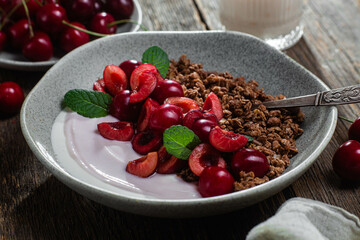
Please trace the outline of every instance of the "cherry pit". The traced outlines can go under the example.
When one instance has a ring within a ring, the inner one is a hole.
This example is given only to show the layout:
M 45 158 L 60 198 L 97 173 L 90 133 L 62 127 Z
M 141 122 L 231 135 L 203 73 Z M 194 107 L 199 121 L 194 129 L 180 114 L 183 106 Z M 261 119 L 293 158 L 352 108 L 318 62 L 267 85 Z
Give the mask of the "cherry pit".
M 53 57 L 55 49 L 60 49 L 66 53 L 90 41 L 96 37 L 105 36 L 116 33 L 117 25 L 128 21 L 134 10 L 134 5 L 133 0 L 27 0 L 13 0 L 11 1 L 0 1 L 0 8 L 3 14 L 0 23 L 0 51 L 7 51 L 17 53 L 22 53 L 27 60 L 34 61 L 45 61 L 49 60 Z
M 112 96 L 109 111 L 111 115 L 119 120 L 115 122 L 105 122 L 98 124 L 98 132 L 105 138 L 118 141 L 130 141 L 134 151 L 142 155 L 139 159 L 129 161 L 126 167 L 128 173 L 145 178 L 157 174 L 175 174 L 187 167 L 198 180 L 198 191 L 204 197 L 209 197 L 221 195 L 233 192 L 235 181 L 239 179 L 241 171 L 252 172 L 258 177 L 263 177 L 269 170 L 269 162 L 265 155 L 257 150 L 245 148 L 248 142 L 248 137 L 221 128 L 219 122 L 223 117 L 222 105 L 218 96 L 213 91 L 209 93 L 201 106 L 194 100 L 184 96 L 184 92 L 180 83 L 174 80 L 164 79 L 154 65 L 133 60 L 127 60 L 118 65 L 110 64 L 105 67 L 101 79 L 96 80 L 93 84 L 93 90 L 104 92 Z M 175 126 L 181 126 L 190 131 L 199 138 L 200 143 L 192 148 L 188 158 L 184 159 L 177 155 L 168 153 L 164 140 L 167 130 Z

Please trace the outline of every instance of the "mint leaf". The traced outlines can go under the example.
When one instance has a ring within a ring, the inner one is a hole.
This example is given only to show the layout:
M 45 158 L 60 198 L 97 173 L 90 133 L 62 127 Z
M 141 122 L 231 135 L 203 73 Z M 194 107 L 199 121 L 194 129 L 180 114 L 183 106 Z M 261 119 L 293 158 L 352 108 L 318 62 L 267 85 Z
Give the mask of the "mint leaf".
M 154 46 L 149 48 L 143 53 L 142 59 L 142 63 L 148 63 L 154 65 L 159 71 L 162 77 L 165 78 L 167 74 L 169 67 L 170 61 L 166 52 L 159 47 L 158 46 Z
M 108 110 L 112 99 L 110 95 L 99 91 L 93 91 L 78 89 L 74 89 L 67 92 L 64 97 L 65 104 L 72 110 L 85 117 L 94 118 L 99 117 L 103 117 L 108 115 Z
M 198 145 L 201 143 L 201 142 L 197 135 L 187 127 L 179 125 L 174 125 L 164 131 L 163 138 L 163 143 L 168 153 L 176 157 L 181 159 L 186 160 L 188 159 L 190 155 L 192 150 Z
M 242 136 L 246 136 L 244 137 L 248 138 L 248 143 L 253 141 L 255 139 L 253 137 L 245 135 Z

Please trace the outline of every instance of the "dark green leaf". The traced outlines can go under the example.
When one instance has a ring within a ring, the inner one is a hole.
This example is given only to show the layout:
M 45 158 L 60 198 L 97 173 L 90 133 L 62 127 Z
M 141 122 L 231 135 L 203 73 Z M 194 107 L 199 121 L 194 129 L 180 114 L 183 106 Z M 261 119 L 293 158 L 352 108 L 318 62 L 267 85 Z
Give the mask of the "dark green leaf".
M 142 63 L 148 63 L 154 65 L 159 71 L 162 77 L 165 78 L 167 74 L 169 67 L 170 62 L 167 53 L 159 47 L 158 46 L 154 46 L 149 48 L 143 53 L 142 59 Z
M 201 142 L 197 135 L 192 131 L 186 127 L 184 126 L 179 125 L 175 125 L 165 130 L 163 137 L 163 143 L 168 153 L 176 157 L 181 159 L 186 160 L 188 159 L 190 155 L 192 150 L 199 144 L 201 143 Z
M 65 94 L 64 99 L 66 106 L 72 110 L 83 116 L 91 118 L 102 117 L 108 115 L 108 110 L 112 99 L 111 96 L 105 93 L 97 91 L 93 91 L 78 89 L 74 89 L 69 91 Z
M 244 137 L 248 138 L 248 143 L 253 141 L 255 139 L 253 137 L 245 135 L 242 136 L 246 136 Z

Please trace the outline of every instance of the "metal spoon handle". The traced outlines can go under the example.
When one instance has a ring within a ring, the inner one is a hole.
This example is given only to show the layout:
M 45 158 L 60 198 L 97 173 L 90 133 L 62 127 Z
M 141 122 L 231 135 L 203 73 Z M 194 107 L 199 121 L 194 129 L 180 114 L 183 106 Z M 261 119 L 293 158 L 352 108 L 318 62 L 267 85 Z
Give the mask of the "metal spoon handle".
M 292 107 L 315 106 L 326 106 L 347 104 L 354 103 L 360 103 L 360 84 L 321 92 L 314 94 L 290 98 L 281 100 L 265 102 L 261 103 L 268 108 L 281 108 Z

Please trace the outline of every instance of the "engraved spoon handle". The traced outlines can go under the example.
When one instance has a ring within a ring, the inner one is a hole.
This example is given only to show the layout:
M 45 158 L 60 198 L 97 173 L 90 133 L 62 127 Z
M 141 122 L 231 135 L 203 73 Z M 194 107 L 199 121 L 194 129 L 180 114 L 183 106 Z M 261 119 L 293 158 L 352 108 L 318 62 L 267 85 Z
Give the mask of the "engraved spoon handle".
M 360 103 L 360 84 L 356 85 L 335 89 L 327 91 L 319 92 L 315 94 L 308 95 L 289 98 L 281 100 L 265 102 L 261 103 L 268 108 L 280 108 L 293 107 L 316 106 L 327 106 L 347 104 L 354 103 Z

